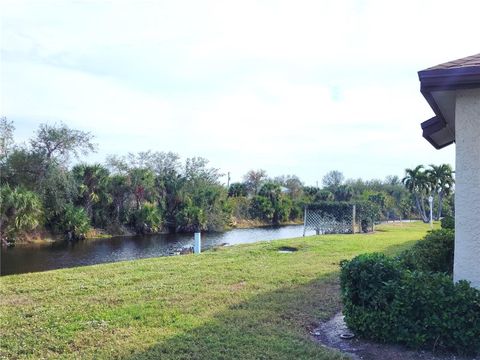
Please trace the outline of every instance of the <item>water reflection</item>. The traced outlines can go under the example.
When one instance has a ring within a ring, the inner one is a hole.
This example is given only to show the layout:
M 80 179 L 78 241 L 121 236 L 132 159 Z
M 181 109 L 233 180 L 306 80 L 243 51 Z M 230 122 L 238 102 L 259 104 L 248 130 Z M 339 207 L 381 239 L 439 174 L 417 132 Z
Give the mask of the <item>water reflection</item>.
M 107 239 L 88 240 L 71 243 L 65 242 L 37 245 L 18 246 L 1 250 L 1 274 L 4 275 L 48 270 L 62 268 L 96 264 L 151 257 L 166 256 L 183 247 L 193 246 L 193 234 L 161 234 L 159 235 L 118 237 Z M 268 240 L 282 239 L 302 236 L 303 227 L 298 225 L 247 229 L 237 229 L 221 233 L 214 233 L 202 234 L 202 249 L 206 250 L 212 246 L 224 244 L 230 245 Z

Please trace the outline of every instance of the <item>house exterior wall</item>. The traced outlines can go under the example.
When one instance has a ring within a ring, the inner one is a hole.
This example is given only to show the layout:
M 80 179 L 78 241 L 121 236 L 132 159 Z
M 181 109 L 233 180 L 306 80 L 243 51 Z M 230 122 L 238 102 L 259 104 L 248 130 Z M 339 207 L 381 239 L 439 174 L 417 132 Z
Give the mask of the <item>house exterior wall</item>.
M 464 279 L 470 281 L 473 287 L 480 288 L 480 89 L 457 91 L 455 115 L 456 151 L 456 164 L 455 217 L 455 248 L 454 271 L 454 280 L 458 281 Z

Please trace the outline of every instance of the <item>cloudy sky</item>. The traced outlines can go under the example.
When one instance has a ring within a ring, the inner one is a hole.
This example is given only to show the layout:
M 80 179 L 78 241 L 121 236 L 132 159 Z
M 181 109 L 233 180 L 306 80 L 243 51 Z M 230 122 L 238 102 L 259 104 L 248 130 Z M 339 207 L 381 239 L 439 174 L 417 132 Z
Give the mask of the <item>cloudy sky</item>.
M 201 156 L 209 159 L 212 166 L 231 172 L 233 180 L 237 180 L 250 169 L 264 168 L 271 175 L 296 174 L 308 184 L 316 184 L 328 170 L 337 169 L 350 178 L 383 178 L 388 174 L 402 175 L 404 168 L 423 163 L 454 163 L 454 146 L 436 152 L 421 136 L 420 122 L 434 115 L 419 91 L 417 71 L 450 60 L 478 53 L 478 17 L 480 6 L 476 1 L 264 1 L 18 1 L 1 0 L 0 4 L 1 30 L 1 115 L 15 121 L 17 140 L 29 139 L 40 123 L 64 122 L 69 126 L 94 133 L 100 150 L 87 161 L 103 161 L 106 155 L 151 150 L 176 152 L 184 157 Z

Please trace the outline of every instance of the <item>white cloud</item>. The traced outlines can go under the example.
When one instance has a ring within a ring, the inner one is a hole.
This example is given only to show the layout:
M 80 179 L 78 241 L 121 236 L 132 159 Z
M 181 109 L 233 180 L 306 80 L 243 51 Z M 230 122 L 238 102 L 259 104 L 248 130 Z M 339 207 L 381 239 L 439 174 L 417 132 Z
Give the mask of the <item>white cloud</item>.
M 478 6 L 476 2 L 416 1 L 393 2 L 353 1 L 244 1 L 106 2 L 6 1 L 1 5 L 2 49 L 1 73 L 2 111 L 12 119 L 29 119 L 30 127 L 47 120 L 63 122 L 96 133 L 102 153 L 136 151 L 147 149 L 176 151 L 185 156 L 204 155 L 215 165 L 232 171 L 237 179 L 250 168 L 264 168 L 273 174 L 296 172 L 310 184 L 334 167 L 353 177 L 382 177 L 390 173 L 401 174 L 403 168 L 419 163 L 453 162 L 453 149 L 436 151 L 421 138 L 419 123 L 431 116 L 431 111 L 419 92 L 416 70 L 477 52 L 476 29 Z

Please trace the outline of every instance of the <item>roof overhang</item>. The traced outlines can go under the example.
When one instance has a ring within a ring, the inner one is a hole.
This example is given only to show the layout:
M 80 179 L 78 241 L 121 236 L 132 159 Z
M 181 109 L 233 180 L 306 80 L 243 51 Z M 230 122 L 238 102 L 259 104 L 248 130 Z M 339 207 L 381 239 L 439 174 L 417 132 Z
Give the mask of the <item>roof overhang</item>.
M 452 144 L 455 140 L 455 116 L 456 90 L 476 88 L 480 87 L 480 66 L 469 66 L 465 67 L 457 67 L 442 69 L 434 68 L 421 71 L 418 73 L 421 84 L 421 92 L 434 112 L 436 116 L 422 123 L 423 137 L 432 144 L 435 148 L 439 149 Z
M 446 124 L 440 117 L 436 116 L 426 121 L 421 123 L 423 137 L 433 146 L 437 149 L 440 149 L 449 145 L 454 142 L 455 136 L 448 128 Z

